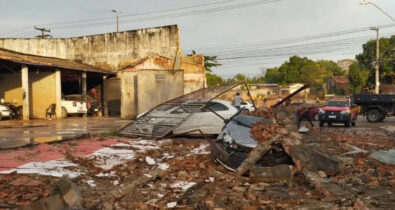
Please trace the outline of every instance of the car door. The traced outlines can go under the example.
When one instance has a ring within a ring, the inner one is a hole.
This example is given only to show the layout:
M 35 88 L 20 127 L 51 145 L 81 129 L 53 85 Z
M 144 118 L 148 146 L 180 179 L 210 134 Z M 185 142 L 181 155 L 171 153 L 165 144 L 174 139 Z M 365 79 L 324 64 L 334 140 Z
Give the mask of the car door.
M 219 134 L 225 124 L 223 119 L 222 119 L 208 109 L 211 109 L 224 118 L 229 119 L 233 114 L 237 112 L 237 109 L 229 105 L 221 103 L 216 101 L 212 101 L 207 104 L 208 108 L 203 109 L 193 115 L 185 122 L 173 131 L 174 134 L 186 133 L 187 132 L 199 129 L 205 134 Z M 193 132 L 194 134 L 198 134 L 200 132 Z

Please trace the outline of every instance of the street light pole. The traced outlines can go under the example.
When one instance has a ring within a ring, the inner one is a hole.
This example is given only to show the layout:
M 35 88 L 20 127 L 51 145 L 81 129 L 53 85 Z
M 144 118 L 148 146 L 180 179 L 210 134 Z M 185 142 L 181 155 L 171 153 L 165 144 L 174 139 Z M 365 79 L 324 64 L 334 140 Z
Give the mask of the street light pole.
M 389 14 L 381 8 L 376 4 L 372 2 L 370 2 L 366 0 L 365 0 L 359 4 L 363 5 L 367 5 L 370 4 L 377 8 L 379 10 L 388 17 L 394 22 L 395 22 L 395 19 Z
M 119 31 L 119 15 L 123 12 L 115 10 L 110 10 L 116 14 L 116 28 L 117 34 Z
M 375 73 L 375 93 L 378 94 L 379 94 L 379 84 L 380 86 L 379 79 L 379 28 L 375 27 L 373 27 L 370 29 L 376 31 L 376 54 Z M 379 10 L 388 17 L 394 22 L 395 22 L 395 20 L 392 16 L 382 9 L 377 5 L 375 3 L 365 0 L 359 4 L 363 5 L 367 5 L 370 4 L 377 8 Z

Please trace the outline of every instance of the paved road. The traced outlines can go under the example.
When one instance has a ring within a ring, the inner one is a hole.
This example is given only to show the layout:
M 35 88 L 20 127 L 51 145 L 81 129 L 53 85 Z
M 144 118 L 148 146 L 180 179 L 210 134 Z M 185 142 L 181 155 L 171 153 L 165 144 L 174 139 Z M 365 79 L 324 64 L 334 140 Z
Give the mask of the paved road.
M 130 122 L 131 121 L 122 120 L 118 118 L 86 118 L 72 117 L 67 119 L 57 120 L 32 120 L 28 121 L 12 120 L 6 120 L 0 121 L 0 149 L 4 149 L 18 147 L 26 145 L 70 139 L 80 138 L 89 134 L 92 135 L 118 129 Z
M 388 117 L 384 120 L 382 122 L 376 123 L 369 123 L 364 116 L 360 115 L 359 117 L 358 115 L 357 126 L 358 127 L 374 127 L 391 126 L 395 126 L 395 117 Z M 341 127 L 344 125 L 340 124 L 336 124 L 335 127 Z M 318 122 L 314 123 L 318 125 Z M 324 125 L 327 126 L 327 124 Z

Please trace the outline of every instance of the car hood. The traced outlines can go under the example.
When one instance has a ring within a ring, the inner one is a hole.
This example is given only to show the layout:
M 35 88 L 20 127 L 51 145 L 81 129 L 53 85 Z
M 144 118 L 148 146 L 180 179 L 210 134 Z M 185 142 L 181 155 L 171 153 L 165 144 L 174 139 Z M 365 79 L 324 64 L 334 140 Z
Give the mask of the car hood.
M 329 106 L 321 108 L 322 110 L 327 111 L 345 111 L 350 109 L 347 107 L 330 107 Z
M 253 116 L 241 115 L 237 115 L 239 116 L 236 116 L 226 124 L 220 135 L 219 134 L 218 139 L 222 139 L 226 135 L 230 135 L 236 144 L 238 144 L 247 147 L 253 148 L 257 145 L 257 141 L 252 137 L 251 136 L 250 131 L 253 124 L 254 123 L 261 120 L 266 121 L 270 124 L 270 120 L 265 119 L 261 117 Z

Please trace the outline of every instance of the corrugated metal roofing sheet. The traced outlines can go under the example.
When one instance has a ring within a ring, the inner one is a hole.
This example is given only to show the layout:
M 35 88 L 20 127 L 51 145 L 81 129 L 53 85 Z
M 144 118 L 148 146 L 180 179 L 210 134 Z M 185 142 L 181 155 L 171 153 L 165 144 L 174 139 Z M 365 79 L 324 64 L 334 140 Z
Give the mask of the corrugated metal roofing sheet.
M 51 57 L 37 56 L 38 55 L 25 54 L 4 49 L 0 48 L 0 60 L 5 60 L 23 64 L 34 65 L 44 66 L 55 67 L 72 70 L 82 71 L 95 72 L 100 73 L 111 74 L 111 72 L 92 66 L 84 64 L 78 63 L 65 59 L 55 58 Z

